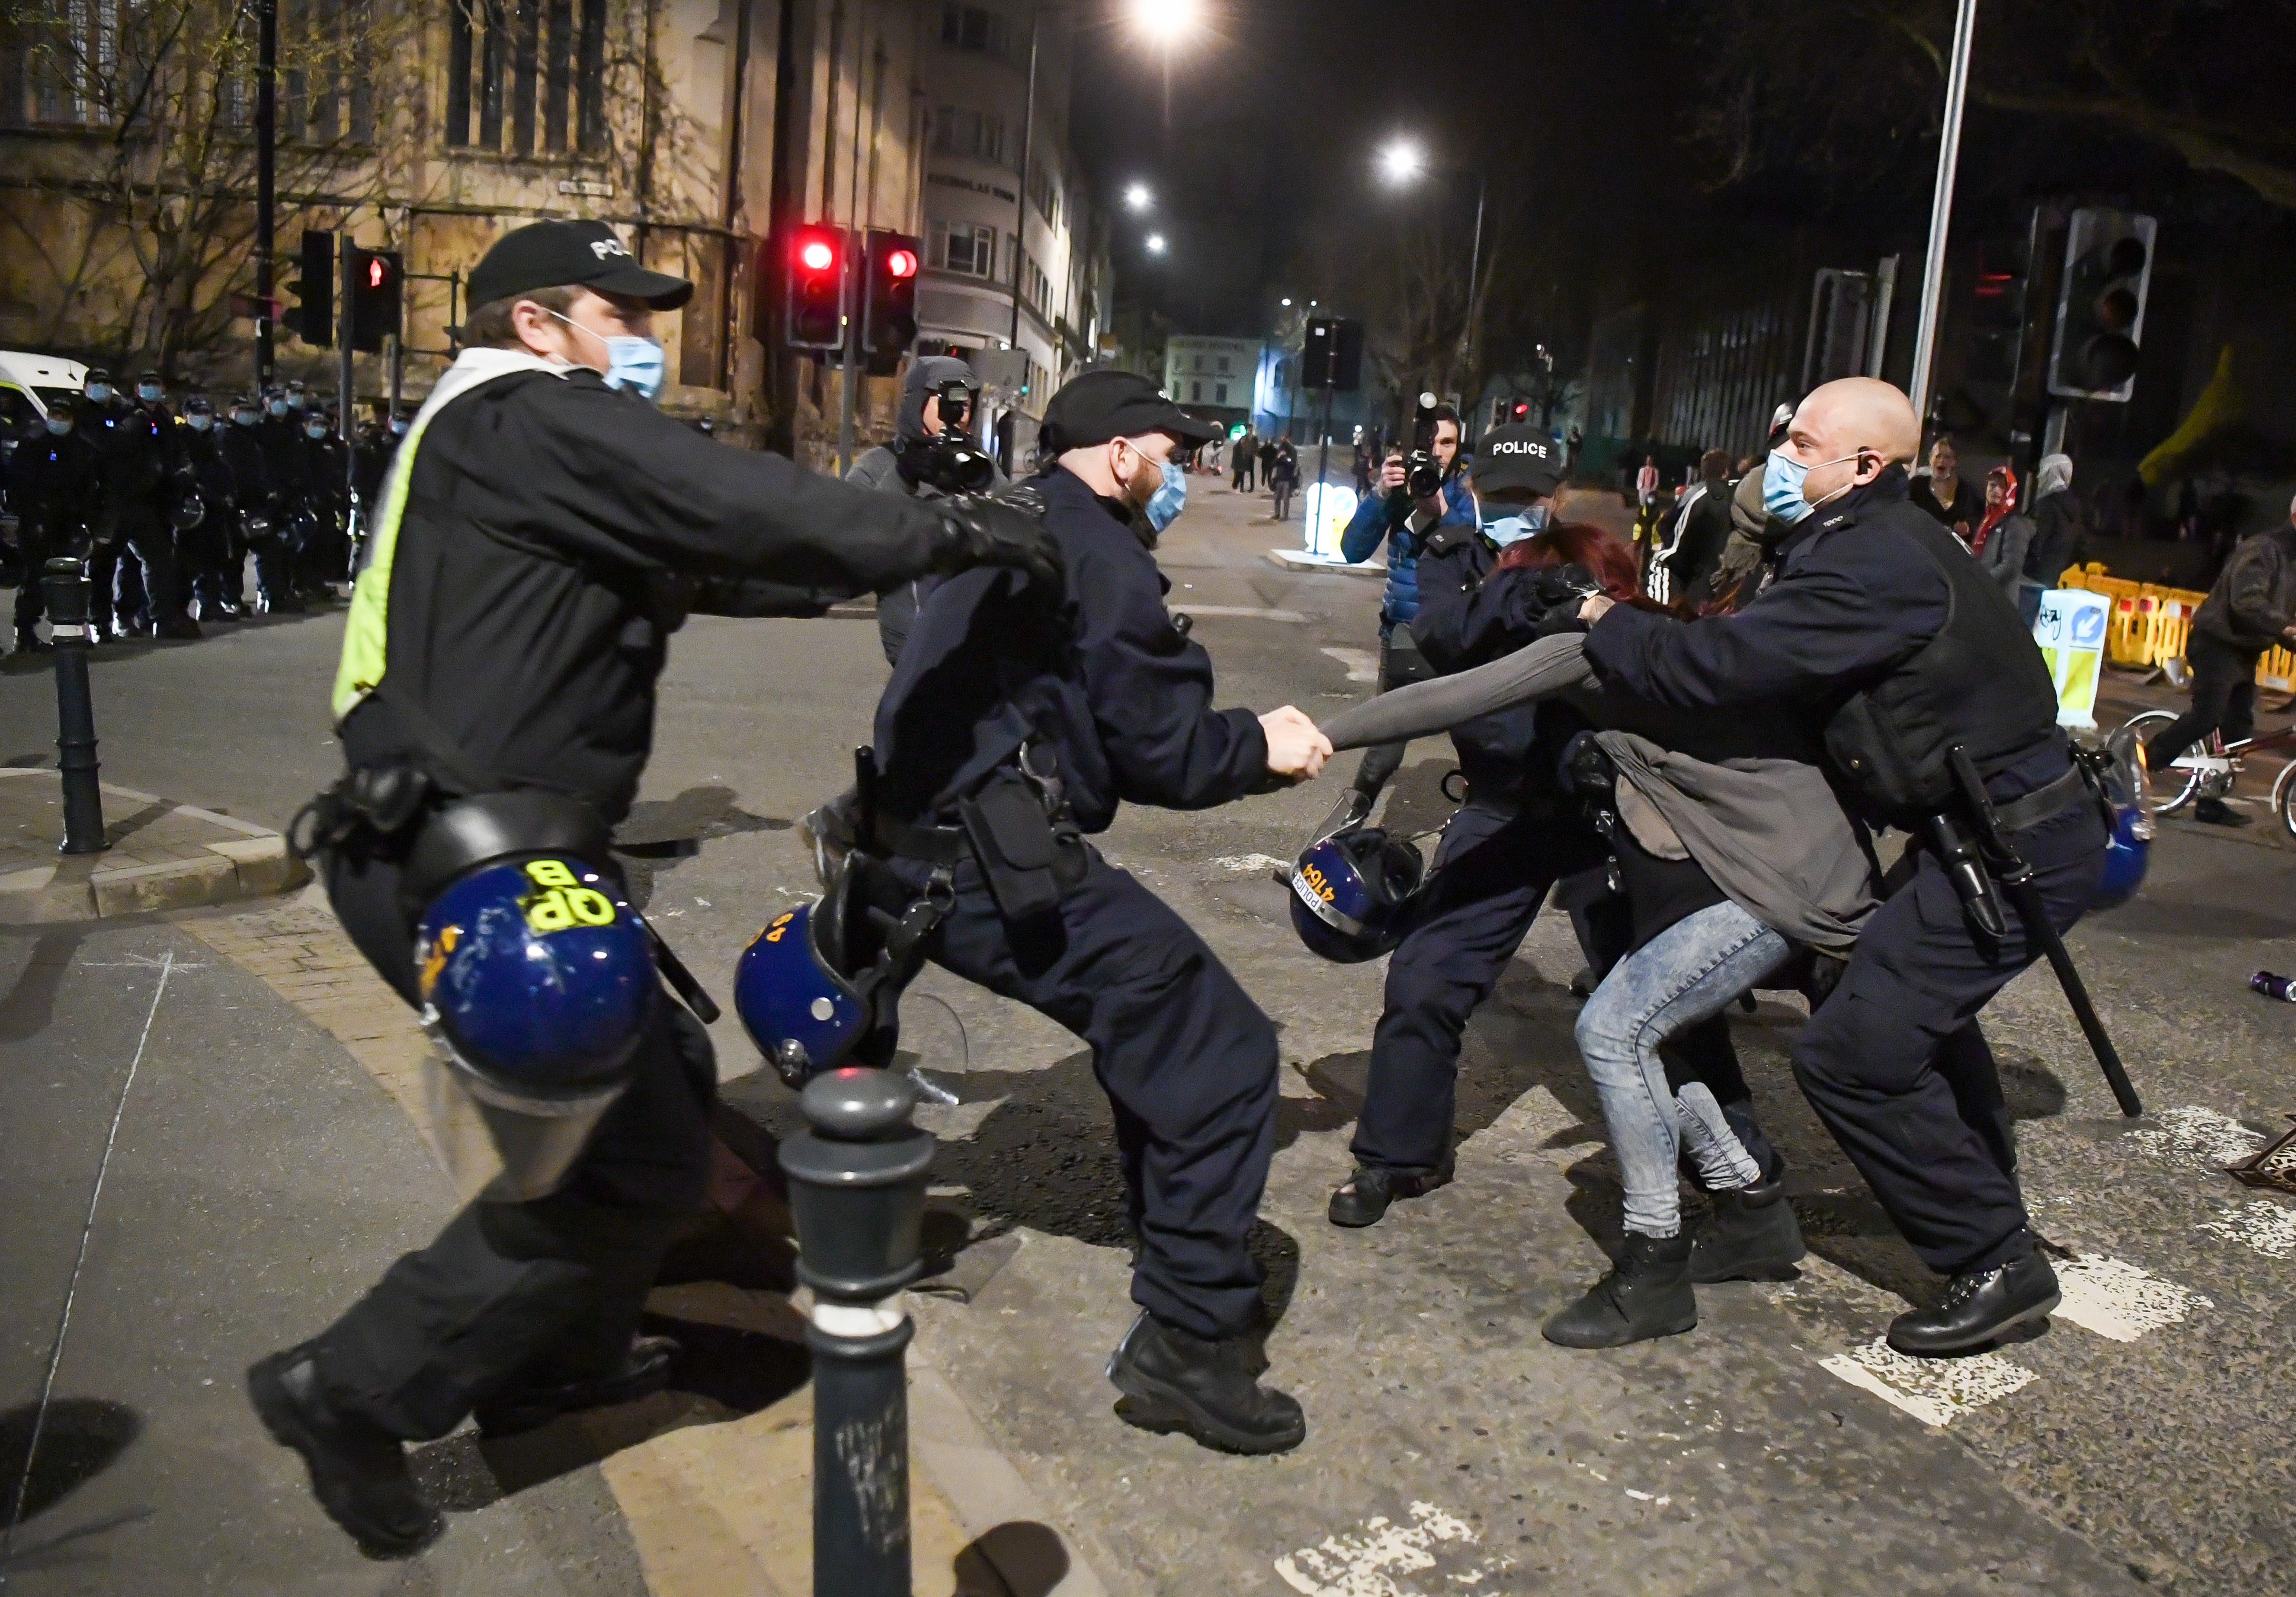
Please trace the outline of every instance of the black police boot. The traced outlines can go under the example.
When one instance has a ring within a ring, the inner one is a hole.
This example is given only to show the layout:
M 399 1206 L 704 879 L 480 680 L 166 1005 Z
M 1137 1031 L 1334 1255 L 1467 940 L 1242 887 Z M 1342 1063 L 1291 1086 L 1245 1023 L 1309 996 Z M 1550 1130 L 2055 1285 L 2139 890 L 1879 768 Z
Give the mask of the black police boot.
M 1797 1277 L 1796 1265 L 1807 1253 L 1792 1206 L 1785 1200 L 1783 1173 L 1745 1188 L 1711 1193 L 1710 1214 L 1693 1233 L 1689 1279 L 1698 1285 L 1740 1280 L 1785 1281 Z
M 1987 1270 L 1965 1272 L 1952 1278 L 1940 1302 L 1933 1307 L 1909 1311 L 1892 1321 L 1886 1338 L 1892 1349 L 1915 1356 L 1939 1356 L 1981 1348 L 2018 1325 L 2040 1322 L 2061 1302 L 2058 1282 L 2046 1258 L 2037 1249 Z
M 1366 1227 L 1379 1222 L 1395 1199 L 1423 1195 L 1450 1183 L 1455 1174 L 1455 1158 L 1448 1154 L 1433 1172 L 1415 1175 L 1359 1166 L 1331 1198 L 1327 1212 L 1331 1224 L 1346 1228 Z
M 2203 797 L 2195 803 L 2194 819 L 2199 823 L 2228 827 L 2243 827 L 2252 823 L 2252 817 L 2234 811 L 2221 799 L 2214 797 Z
M 1573 1305 L 1552 1316 L 1541 1328 L 1545 1339 L 1561 1346 L 1581 1348 L 1611 1347 L 1689 1331 L 1698 1323 L 1690 1273 L 1692 1241 L 1686 1233 L 1662 1240 L 1629 1232 L 1613 1269 Z
M 306 608 L 301 600 L 291 591 L 280 593 L 263 593 L 258 595 L 258 610 L 265 614 L 297 615 L 305 613 Z
M 203 635 L 198 622 L 186 613 L 180 613 L 153 624 L 153 635 L 165 639 L 182 641 L 197 641 Z
M 324 1511 L 371 1556 L 402 1559 L 419 1552 L 443 1533 L 445 1520 L 415 1492 L 400 1441 L 368 1421 L 334 1410 L 320 1389 L 310 1350 L 306 1347 L 272 1355 L 250 1367 L 246 1381 L 251 1404 L 275 1441 L 300 1454 L 308 1466 L 314 1493 Z
M 1126 1397 L 1115 1406 L 1119 1417 L 1132 1426 L 1160 1434 L 1178 1431 L 1210 1447 L 1242 1455 L 1284 1453 L 1299 1445 L 1307 1434 L 1303 1410 L 1291 1396 L 1259 1386 L 1254 1377 L 1256 1339 L 1245 1336 L 1209 1341 L 1163 1323 L 1144 1310 L 1110 1358 L 1106 1376 Z
M 561 1384 L 521 1387 L 478 1404 L 474 1416 L 480 1429 L 490 1437 L 506 1436 L 537 1429 L 564 1414 L 639 1400 L 664 1389 L 682 1347 L 673 1338 L 643 1337 L 636 1339 L 620 1367 L 609 1374 Z

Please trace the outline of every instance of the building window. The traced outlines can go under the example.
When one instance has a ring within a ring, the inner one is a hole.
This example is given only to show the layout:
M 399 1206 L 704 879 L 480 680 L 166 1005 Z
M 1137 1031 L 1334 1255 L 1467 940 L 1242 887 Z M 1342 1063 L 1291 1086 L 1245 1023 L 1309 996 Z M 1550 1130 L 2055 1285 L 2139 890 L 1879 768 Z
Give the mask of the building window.
M 1228 385 L 1225 383 L 1218 383 L 1215 388 L 1215 403 L 1224 405 L 1227 403 L 1228 394 Z
M 1202 385 L 1200 381 L 1191 382 L 1191 402 L 1201 402 L 1202 396 Z
M 1222 356 L 1217 358 L 1217 369 L 1219 373 L 1226 374 L 1229 373 L 1231 369 L 1230 357 L 1226 356 Z
M 1029 176 L 1028 191 L 1031 202 L 1048 227 L 1058 228 L 1062 213 L 1060 184 L 1057 175 L 1040 155 Z
M 605 0 L 455 0 L 447 7 L 449 27 L 444 138 L 446 144 L 517 156 L 602 152 L 606 143 L 604 105 Z
M 933 230 L 932 264 L 948 271 L 985 278 L 995 275 L 996 236 L 993 229 L 965 224 L 935 224 Z
M 1001 60 L 1013 59 L 1013 33 L 1005 17 L 980 4 L 945 4 L 942 8 L 941 43 L 945 47 L 988 54 Z
M 975 159 L 1000 165 L 1006 162 L 1005 127 L 1003 118 L 960 107 L 942 106 L 936 114 L 933 149 L 937 153 Z

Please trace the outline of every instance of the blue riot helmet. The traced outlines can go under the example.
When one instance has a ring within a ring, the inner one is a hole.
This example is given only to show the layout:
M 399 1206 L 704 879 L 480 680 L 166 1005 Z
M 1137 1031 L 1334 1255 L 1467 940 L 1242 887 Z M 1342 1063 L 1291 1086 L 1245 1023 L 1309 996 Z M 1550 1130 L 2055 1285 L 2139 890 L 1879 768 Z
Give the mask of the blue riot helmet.
M 1310 951 L 1334 962 L 1360 962 L 1390 953 L 1402 938 L 1405 905 L 1423 882 L 1424 864 L 1417 848 L 1376 827 L 1343 831 L 1314 843 L 1299 857 L 1292 874 L 1291 915 L 1295 930 Z
M 2091 908 L 2113 908 L 2134 897 L 2143 883 L 2148 864 L 2150 844 L 2157 827 L 2144 796 L 2149 786 L 2145 749 L 2141 738 L 2124 727 L 2107 741 L 2102 771 L 2105 796 L 2112 807 L 2114 822 L 2107 844 L 2104 866 Z
M 854 1062 L 881 1067 L 890 1062 L 898 1037 L 898 998 L 922 960 L 922 943 L 947 907 L 940 897 L 919 894 L 872 856 L 850 852 L 836 864 L 827 890 L 815 901 L 779 914 L 760 931 L 740 958 L 735 977 L 735 1007 L 743 1026 L 785 1085 L 797 1089 L 819 1074 Z
M 490 1172 L 484 1193 L 497 1200 L 530 1200 L 555 1191 L 631 1077 L 636 1053 L 655 1003 L 658 978 L 651 938 L 614 882 L 578 857 L 525 855 L 488 861 L 455 878 L 434 896 L 420 919 L 414 952 L 422 1021 L 435 1045 L 430 1095 L 434 1129 L 454 1173 L 467 1192 Z

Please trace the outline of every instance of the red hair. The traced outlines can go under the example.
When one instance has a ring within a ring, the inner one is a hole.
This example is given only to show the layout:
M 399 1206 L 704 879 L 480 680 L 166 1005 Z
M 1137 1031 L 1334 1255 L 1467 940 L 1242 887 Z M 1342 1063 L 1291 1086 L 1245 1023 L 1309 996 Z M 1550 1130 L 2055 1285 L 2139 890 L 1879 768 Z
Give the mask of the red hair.
M 1508 546 L 1502 553 L 1495 569 L 1545 569 L 1569 564 L 1577 564 L 1591 573 L 1609 597 L 1620 602 L 1640 597 L 1636 557 L 1629 547 L 1601 528 L 1588 522 L 1553 522 L 1544 529 Z

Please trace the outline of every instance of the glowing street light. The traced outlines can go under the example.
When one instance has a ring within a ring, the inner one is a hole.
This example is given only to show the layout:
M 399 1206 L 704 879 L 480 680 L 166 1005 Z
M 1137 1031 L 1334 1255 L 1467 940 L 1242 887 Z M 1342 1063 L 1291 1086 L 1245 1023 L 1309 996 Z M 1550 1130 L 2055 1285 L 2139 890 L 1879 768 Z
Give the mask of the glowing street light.
M 1425 173 L 1427 158 L 1423 148 L 1415 141 L 1406 137 L 1398 137 L 1382 149 L 1377 158 L 1382 174 L 1390 184 L 1400 186 L 1414 181 Z
M 1290 297 L 1285 297 L 1281 299 L 1280 303 L 1282 307 L 1288 308 L 1292 307 L 1293 302 Z
M 1144 242 L 1146 251 L 1152 255 L 1162 256 L 1167 250 L 1167 241 L 1162 233 L 1150 233 Z
M 1124 192 L 1124 201 L 1128 208 L 1136 212 L 1146 211 L 1153 203 L 1152 193 L 1144 183 L 1136 182 L 1129 184 Z
M 1134 26 L 1143 34 L 1167 45 L 1186 39 L 1201 31 L 1205 25 L 1204 7 L 1201 0 L 1134 0 L 1128 8 Z

